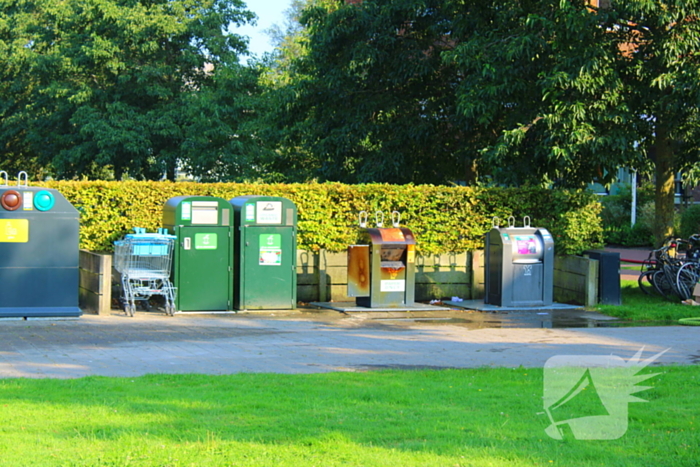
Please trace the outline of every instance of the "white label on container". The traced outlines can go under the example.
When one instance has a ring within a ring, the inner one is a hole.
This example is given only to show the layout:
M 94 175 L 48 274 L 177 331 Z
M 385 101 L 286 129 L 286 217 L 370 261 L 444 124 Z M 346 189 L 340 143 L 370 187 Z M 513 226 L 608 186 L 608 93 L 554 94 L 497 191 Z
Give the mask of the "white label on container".
M 192 204 L 192 219 L 191 217 L 192 224 L 201 225 L 214 225 L 218 224 L 218 202 L 198 201 L 194 201 Z
M 259 265 L 266 265 L 281 266 L 281 255 L 282 251 L 281 246 L 281 234 L 260 234 L 259 239 L 260 252 L 259 255 Z
M 381 280 L 380 288 L 381 292 L 405 292 L 405 280 Z
M 183 202 L 181 208 L 181 216 L 182 220 L 191 220 L 191 202 Z
M 255 206 L 252 204 L 246 204 L 245 207 L 245 221 L 248 222 L 253 222 L 255 219 Z
M 23 210 L 33 210 L 33 192 L 23 192 Z
M 278 201 L 258 201 L 256 204 L 256 224 L 282 224 L 282 202 Z

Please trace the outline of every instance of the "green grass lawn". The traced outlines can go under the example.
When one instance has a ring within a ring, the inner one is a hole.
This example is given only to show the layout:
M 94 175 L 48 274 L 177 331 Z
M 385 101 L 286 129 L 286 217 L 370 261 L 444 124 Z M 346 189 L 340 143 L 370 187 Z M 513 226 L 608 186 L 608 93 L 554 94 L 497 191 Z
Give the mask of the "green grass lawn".
M 700 317 L 700 306 L 692 306 L 681 304 L 680 300 L 673 302 L 656 295 L 648 295 L 640 290 L 636 281 L 621 280 L 622 292 L 622 305 L 618 306 L 608 305 L 599 305 L 595 308 L 602 313 L 626 321 L 632 321 L 636 324 L 677 324 L 679 319 L 690 317 Z
M 652 388 L 637 395 L 649 402 L 629 404 L 629 428 L 621 439 L 604 441 L 553 440 L 543 431 L 550 424 L 543 410 L 543 370 L 525 368 L 429 371 L 395 371 L 303 375 L 243 374 L 224 376 L 180 375 L 152 375 L 136 378 L 91 377 L 71 380 L 0 379 L 0 466 L 538 466 L 697 466 L 700 455 L 698 428 L 700 421 L 700 367 L 683 367 L 658 367 L 641 371 L 662 373 L 643 384 Z

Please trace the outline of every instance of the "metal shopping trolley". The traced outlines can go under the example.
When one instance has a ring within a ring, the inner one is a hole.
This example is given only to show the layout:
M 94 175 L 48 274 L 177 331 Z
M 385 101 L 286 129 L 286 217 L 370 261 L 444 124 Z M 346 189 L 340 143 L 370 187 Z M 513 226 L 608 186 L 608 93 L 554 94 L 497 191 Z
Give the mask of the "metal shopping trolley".
M 176 237 L 172 235 L 167 235 L 163 229 L 159 229 L 159 233 L 145 233 L 144 229 L 137 228 L 135 234 L 128 234 L 121 240 L 115 242 L 115 252 L 114 257 L 115 269 L 121 274 L 122 290 L 122 301 L 125 311 L 129 316 L 133 316 L 136 306 L 136 301 L 143 301 L 148 310 L 151 296 L 164 296 L 166 314 L 174 316 L 175 288 L 170 281 L 170 274 L 172 262 L 173 248 Z

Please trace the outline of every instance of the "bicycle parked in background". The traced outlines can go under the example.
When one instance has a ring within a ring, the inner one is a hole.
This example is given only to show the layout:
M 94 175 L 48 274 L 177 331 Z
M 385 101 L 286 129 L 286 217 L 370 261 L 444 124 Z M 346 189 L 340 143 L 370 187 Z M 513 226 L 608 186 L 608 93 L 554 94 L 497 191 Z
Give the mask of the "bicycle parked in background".
M 693 297 L 694 288 L 700 279 L 700 235 L 692 235 L 688 240 L 676 238 L 669 238 L 661 248 L 652 251 L 642 265 L 642 270 L 638 280 L 639 287 L 644 292 L 651 295 L 659 295 L 669 300 L 687 300 Z

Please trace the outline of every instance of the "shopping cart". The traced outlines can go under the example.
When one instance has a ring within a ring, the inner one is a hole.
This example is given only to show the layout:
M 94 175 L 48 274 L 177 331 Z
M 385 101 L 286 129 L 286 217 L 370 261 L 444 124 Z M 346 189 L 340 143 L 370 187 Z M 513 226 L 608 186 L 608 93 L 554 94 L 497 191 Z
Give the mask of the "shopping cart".
M 138 233 L 126 235 L 122 240 L 114 242 L 115 248 L 114 260 L 115 268 L 121 275 L 122 289 L 121 301 L 127 314 L 133 317 L 136 306 L 136 301 L 143 301 L 147 310 L 150 306 L 149 301 L 152 296 L 163 296 L 165 303 L 165 313 L 172 316 L 175 311 L 174 303 L 176 290 L 170 281 L 170 274 L 172 262 L 173 248 L 176 237 L 172 235 L 168 235 L 164 229 L 159 229 L 159 233 L 145 233 L 144 229 L 133 229 Z

